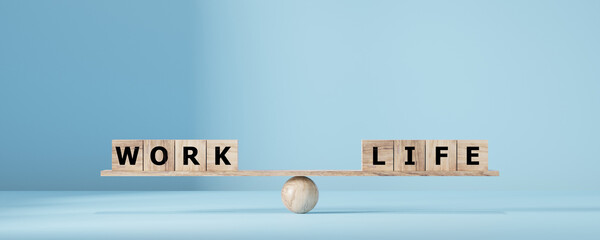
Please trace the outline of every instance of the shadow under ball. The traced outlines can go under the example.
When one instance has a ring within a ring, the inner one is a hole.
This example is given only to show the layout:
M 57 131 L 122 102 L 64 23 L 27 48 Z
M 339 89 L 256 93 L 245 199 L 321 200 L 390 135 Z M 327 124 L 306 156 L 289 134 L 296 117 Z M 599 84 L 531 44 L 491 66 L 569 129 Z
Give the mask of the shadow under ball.
M 306 213 L 313 209 L 318 201 L 318 190 L 316 185 L 310 178 L 302 176 L 296 176 L 289 179 L 284 185 L 281 192 L 282 200 L 285 206 L 292 212 L 301 214 Z

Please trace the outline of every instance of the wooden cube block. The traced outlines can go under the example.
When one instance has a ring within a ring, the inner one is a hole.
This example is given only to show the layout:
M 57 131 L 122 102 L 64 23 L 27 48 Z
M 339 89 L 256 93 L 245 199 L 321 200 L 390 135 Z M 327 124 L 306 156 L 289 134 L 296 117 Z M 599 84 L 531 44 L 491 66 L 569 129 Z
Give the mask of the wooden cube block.
M 175 161 L 174 157 L 175 147 L 175 140 L 144 140 L 144 171 L 174 171 Z
M 394 140 L 362 140 L 362 171 L 393 171 L 394 161 Z
M 175 140 L 175 171 L 206 171 L 206 140 Z
M 457 169 L 460 171 L 488 171 L 488 140 L 457 140 Z
M 425 171 L 425 150 L 426 140 L 394 140 L 394 171 Z
M 456 154 L 457 140 L 426 140 L 426 171 L 457 171 L 456 163 Z
M 143 171 L 144 155 L 144 147 L 143 140 L 112 140 L 112 171 Z
M 238 140 L 207 140 L 206 147 L 207 145 L 207 171 L 238 171 Z

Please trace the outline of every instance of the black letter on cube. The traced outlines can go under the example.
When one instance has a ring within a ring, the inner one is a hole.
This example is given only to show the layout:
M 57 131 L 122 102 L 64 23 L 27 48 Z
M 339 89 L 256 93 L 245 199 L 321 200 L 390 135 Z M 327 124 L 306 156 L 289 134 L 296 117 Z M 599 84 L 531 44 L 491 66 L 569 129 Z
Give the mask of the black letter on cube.
M 415 147 L 413 146 L 407 146 L 408 147 L 405 147 L 406 152 L 407 150 L 407 162 L 406 160 L 405 165 L 415 165 L 415 162 L 413 161 L 412 154 L 413 150 L 415 150 Z
M 220 160 L 222 159 L 225 165 L 231 165 L 229 161 L 228 160 L 225 155 L 230 148 L 231 147 L 224 147 L 226 148 L 222 151 L 224 152 L 220 152 L 220 147 L 216 146 L 218 147 L 215 147 L 215 165 L 220 165 Z
M 377 147 L 373 147 L 373 165 L 385 165 L 385 161 L 378 161 L 378 149 Z
M 153 164 L 158 165 L 162 165 L 166 163 L 168 159 L 167 152 L 167 151 L 164 147 L 160 146 L 156 146 L 158 147 L 153 148 L 151 152 L 151 160 Z M 156 160 L 156 153 L 159 149 L 163 154 L 162 153 L 163 157 L 162 160 L 160 162 Z
M 130 166 L 131 165 L 135 165 L 136 163 L 139 147 L 135 147 L 134 154 L 133 152 L 133 157 L 132 155 L 130 147 L 125 147 L 124 153 L 122 153 L 121 148 L 122 147 L 116 147 L 117 154 L 119 163 L 121 165 L 125 165 L 126 160 L 129 159 Z
M 189 165 L 188 159 L 189 160 L 191 160 L 194 165 L 200 165 L 195 158 L 198 152 L 196 147 L 183 147 L 183 156 L 184 160 L 183 164 L 185 165 Z M 190 155 L 189 151 L 193 152 Z
M 474 161 L 473 162 L 472 157 L 478 157 L 479 155 L 478 153 L 474 153 L 471 151 L 475 150 L 479 150 L 479 147 L 475 146 L 471 146 L 467 147 L 467 165 L 479 165 L 479 163 L 478 161 Z
M 448 150 L 448 147 L 436 147 L 436 165 L 441 165 L 441 157 L 446 157 L 448 156 L 447 153 L 441 153 L 442 150 Z

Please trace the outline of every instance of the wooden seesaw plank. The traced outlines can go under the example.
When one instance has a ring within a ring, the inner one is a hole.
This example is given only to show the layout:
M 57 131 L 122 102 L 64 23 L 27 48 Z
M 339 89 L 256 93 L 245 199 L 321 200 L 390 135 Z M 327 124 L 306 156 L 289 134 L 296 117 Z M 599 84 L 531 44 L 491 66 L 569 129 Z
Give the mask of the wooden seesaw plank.
M 101 176 L 499 176 L 499 171 L 445 171 L 391 171 L 381 172 L 354 170 L 251 170 L 229 171 L 198 171 L 194 172 L 182 171 L 146 171 L 142 172 L 138 171 L 123 171 L 103 170 L 101 172 Z

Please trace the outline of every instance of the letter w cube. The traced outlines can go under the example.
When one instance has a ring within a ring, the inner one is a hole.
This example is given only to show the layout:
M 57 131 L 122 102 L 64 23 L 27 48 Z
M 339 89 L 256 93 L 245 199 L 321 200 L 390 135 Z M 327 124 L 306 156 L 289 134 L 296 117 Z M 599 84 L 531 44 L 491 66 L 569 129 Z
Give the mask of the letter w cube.
M 143 171 L 144 154 L 144 150 L 143 148 L 144 144 L 144 140 L 112 140 L 112 171 Z

